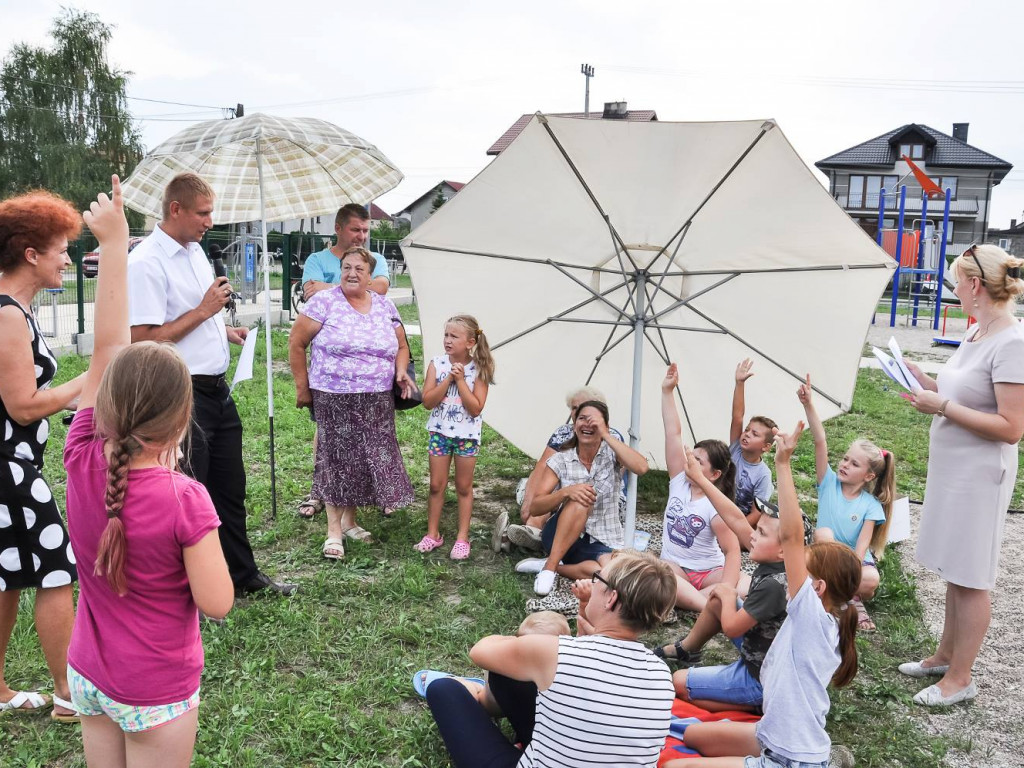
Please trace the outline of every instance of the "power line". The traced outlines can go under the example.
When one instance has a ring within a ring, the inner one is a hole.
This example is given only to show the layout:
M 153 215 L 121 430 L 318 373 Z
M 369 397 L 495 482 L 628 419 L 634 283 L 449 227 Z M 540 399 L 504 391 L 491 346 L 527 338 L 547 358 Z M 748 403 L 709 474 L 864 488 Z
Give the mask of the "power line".
M 44 111 L 59 115 L 63 115 L 67 113 L 52 108 L 35 105 L 27 103 L 12 103 L 6 97 L 0 105 L 10 109 L 24 108 L 39 111 Z M 149 122 L 183 122 L 194 123 L 198 121 L 194 118 L 184 118 L 180 119 L 155 117 L 137 117 L 127 114 L 128 119 Z M 90 110 L 86 110 L 90 114 L 97 118 L 110 119 L 123 119 L 127 115 L 114 115 L 98 114 Z
M 138 101 L 168 105 L 218 110 L 224 107 L 186 103 L 140 97 L 129 96 L 115 92 L 99 90 L 100 89 L 88 89 L 88 93 L 93 93 L 116 96 Z M 63 84 L 37 80 L 32 78 L 17 76 L 13 76 L 12 79 L 24 82 L 28 82 L 41 85 L 70 90 L 79 90 L 72 86 Z

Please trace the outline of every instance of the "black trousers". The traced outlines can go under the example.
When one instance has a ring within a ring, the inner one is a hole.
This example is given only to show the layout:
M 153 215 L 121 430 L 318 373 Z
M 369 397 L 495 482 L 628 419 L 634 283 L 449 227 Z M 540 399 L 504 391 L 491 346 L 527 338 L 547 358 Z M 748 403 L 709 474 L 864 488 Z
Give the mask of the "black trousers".
M 224 377 L 193 376 L 194 407 L 190 446 L 183 469 L 207 488 L 221 523 L 219 537 L 232 580 L 235 585 L 244 585 L 253 579 L 258 571 L 247 535 L 245 502 L 246 478 L 242 453 L 242 425 L 234 402 Z
M 461 683 L 451 678 L 434 680 L 427 688 L 427 701 L 450 755 L 455 768 L 514 768 L 522 755 L 521 751 L 506 738 L 498 726 Z M 531 741 L 534 725 L 537 690 L 535 683 L 522 682 L 491 672 L 488 677 L 488 683 L 495 700 L 512 726 L 518 740 L 524 747 Z

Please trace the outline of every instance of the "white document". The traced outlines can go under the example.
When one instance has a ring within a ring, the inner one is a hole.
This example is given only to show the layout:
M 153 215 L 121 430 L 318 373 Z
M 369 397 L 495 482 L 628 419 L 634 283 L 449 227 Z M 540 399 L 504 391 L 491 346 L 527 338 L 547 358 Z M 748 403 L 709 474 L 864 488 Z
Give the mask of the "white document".
M 253 366 L 256 347 L 256 343 L 259 333 L 259 325 L 249 331 L 240 354 L 232 382 L 230 391 L 232 392 L 239 382 L 253 378 Z
M 906 365 L 899 345 L 895 337 L 890 337 L 888 347 L 907 382 L 911 391 L 919 391 L 921 387 L 916 378 Z
M 909 383 L 904 376 L 897 362 L 885 352 L 876 347 L 872 347 L 872 352 L 881 365 L 882 370 L 895 382 L 908 391 L 912 389 Z
M 910 538 L 911 533 L 910 516 L 910 506 L 908 497 L 900 497 L 894 500 L 891 513 L 891 518 L 888 533 L 888 543 L 896 543 Z

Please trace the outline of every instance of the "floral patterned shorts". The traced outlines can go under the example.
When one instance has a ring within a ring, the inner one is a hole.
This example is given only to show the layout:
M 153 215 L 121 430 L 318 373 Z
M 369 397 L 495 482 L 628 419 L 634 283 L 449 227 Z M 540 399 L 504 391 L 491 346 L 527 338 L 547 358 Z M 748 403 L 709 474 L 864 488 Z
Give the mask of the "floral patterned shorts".
M 94 684 L 68 665 L 67 671 L 72 703 L 76 711 L 85 716 L 105 715 L 115 722 L 125 733 L 136 733 L 146 731 L 166 724 L 180 717 L 199 705 L 200 698 L 198 689 L 186 700 L 170 704 L 151 706 L 134 706 L 117 702 L 97 689 Z
M 472 439 L 449 437 L 436 432 L 430 432 L 428 447 L 429 456 L 442 456 L 453 455 L 461 457 L 476 457 L 479 453 L 480 441 Z

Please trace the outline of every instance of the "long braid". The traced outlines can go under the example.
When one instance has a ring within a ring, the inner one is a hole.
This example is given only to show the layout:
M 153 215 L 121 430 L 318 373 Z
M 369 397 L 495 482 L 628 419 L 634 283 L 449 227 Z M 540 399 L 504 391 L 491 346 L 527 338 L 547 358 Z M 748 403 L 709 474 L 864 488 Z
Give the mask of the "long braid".
M 132 455 L 139 452 L 141 446 L 132 436 L 110 440 L 111 452 L 108 460 L 107 479 L 105 494 L 105 507 L 108 520 L 99 543 L 94 571 L 95 576 L 105 575 L 112 590 L 122 596 L 128 592 L 125 573 L 126 547 L 126 539 L 124 525 L 119 514 L 123 508 L 128 482 L 129 463 Z

